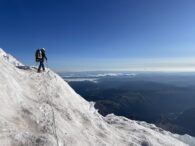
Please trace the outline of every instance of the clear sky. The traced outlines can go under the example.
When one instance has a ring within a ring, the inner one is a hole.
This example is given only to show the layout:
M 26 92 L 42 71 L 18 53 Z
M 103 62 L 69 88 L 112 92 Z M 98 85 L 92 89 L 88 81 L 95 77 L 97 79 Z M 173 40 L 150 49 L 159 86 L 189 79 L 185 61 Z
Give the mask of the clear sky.
M 0 0 L 0 47 L 4 49 L 16 57 L 21 61 L 29 65 L 34 65 L 34 53 L 36 48 L 42 47 L 46 48 L 49 66 L 58 71 L 87 70 L 158 70 L 162 69 L 167 70 L 171 69 L 175 70 L 180 69 L 189 70 L 195 68 L 195 0 Z

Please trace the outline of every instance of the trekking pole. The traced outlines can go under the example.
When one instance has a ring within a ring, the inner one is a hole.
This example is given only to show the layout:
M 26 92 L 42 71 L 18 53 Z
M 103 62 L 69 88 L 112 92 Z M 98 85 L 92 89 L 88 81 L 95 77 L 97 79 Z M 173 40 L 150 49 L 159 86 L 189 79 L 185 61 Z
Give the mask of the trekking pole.
M 46 62 L 46 67 L 49 68 L 47 59 Z

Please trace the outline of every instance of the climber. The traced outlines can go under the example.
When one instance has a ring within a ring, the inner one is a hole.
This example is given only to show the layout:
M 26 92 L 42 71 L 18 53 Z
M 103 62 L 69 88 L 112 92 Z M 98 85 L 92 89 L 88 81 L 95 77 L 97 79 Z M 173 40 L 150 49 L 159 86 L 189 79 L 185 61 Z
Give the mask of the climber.
M 36 52 L 35 56 L 36 60 L 36 62 L 39 62 L 39 66 L 37 72 L 40 73 L 41 71 L 41 69 L 42 67 L 43 71 L 45 71 L 44 60 L 48 61 L 47 60 L 46 53 L 45 54 L 45 49 L 43 48 L 39 49 L 37 49 Z

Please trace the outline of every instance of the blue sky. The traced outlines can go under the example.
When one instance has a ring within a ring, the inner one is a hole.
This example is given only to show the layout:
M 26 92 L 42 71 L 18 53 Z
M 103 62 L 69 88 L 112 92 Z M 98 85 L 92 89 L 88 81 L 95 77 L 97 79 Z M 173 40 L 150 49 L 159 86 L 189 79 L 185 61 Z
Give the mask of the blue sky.
M 36 48 L 42 47 L 46 48 L 47 53 L 49 60 L 49 66 L 57 71 L 92 70 L 161 70 L 178 69 L 189 70 L 195 68 L 195 50 L 195 0 L 0 0 L 0 46 L 23 62 L 29 65 L 34 64 L 34 53 Z

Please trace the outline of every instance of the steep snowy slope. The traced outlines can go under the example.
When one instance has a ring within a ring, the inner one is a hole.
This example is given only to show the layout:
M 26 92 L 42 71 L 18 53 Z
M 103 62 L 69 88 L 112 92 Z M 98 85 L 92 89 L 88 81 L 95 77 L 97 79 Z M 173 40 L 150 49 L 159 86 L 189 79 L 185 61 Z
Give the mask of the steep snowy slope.
M 178 146 L 195 145 L 194 137 L 174 135 L 144 122 L 137 122 L 123 117 L 119 117 L 112 115 L 103 118 L 94 108 L 93 104 L 86 101 L 76 93 L 73 90 L 65 81 L 56 74 L 50 70 L 43 73 L 39 74 L 34 70 L 21 70 L 15 67 L 15 65 L 20 64 L 17 60 L 13 61 L 15 58 L 6 59 L 6 54 L 1 48 L 0 53 L 0 133 L 0 146 L 140 146 Z M 178 139 L 182 139 L 184 142 Z
M 16 66 L 24 65 L 21 63 L 12 56 L 13 55 L 8 54 L 5 52 L 4 51 L 1 47 L 0 50 L 0 56 L 2 57 L 9 62 Z

